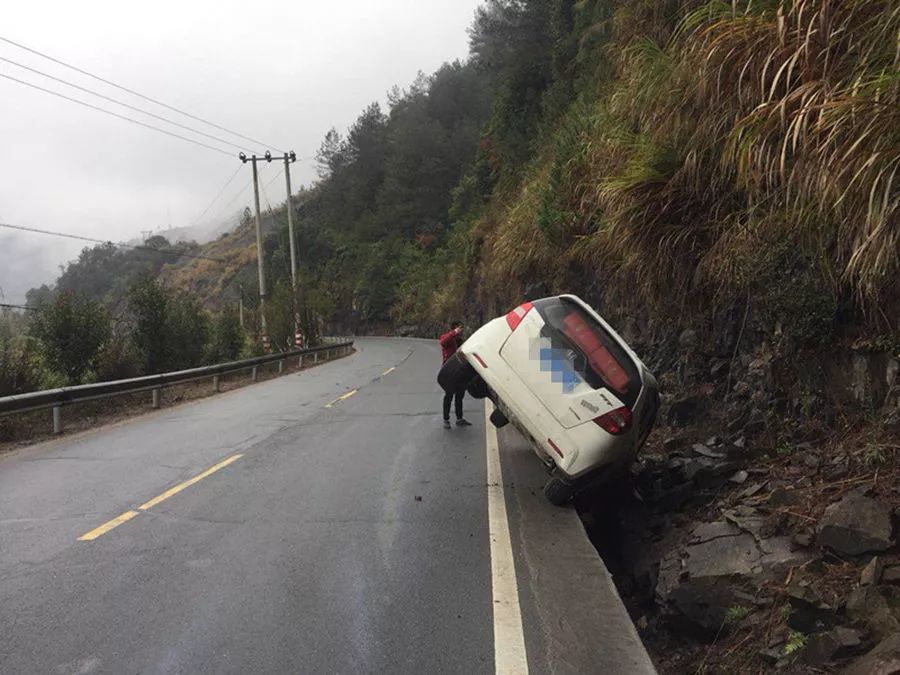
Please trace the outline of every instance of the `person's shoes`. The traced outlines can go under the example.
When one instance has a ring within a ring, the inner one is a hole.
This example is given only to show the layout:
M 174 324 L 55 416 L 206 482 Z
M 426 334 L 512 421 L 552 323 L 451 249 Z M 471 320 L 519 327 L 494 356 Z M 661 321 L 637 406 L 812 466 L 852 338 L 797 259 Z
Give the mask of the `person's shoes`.
M 444 420 L 443 423 L 443 427 L 446 429 L 450 429 L 451 427 L 450 421 L 448 420 Z
M 472 426 L 472 424 L 465 419 L 461 418 L 456 421 L 456 425 L 459 427 L 463 427 Z

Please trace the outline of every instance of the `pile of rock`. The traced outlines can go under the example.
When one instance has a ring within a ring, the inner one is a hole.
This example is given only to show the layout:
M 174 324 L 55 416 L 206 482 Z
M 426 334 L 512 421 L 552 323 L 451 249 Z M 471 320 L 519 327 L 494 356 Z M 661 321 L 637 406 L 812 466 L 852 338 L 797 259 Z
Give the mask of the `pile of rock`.
M 658 568 L 639 562 L 635 567 L 648 570 L 656 601 L 668 626 L 703 640 L 716 640 L 737 624 L 746 627 L 772 620 L 769 608 L 786 609 L 786 623 L 759 655 L 777 668 L 799 660 L 811 667 L 846 666 L 849 673 L 900 673 L 900 564 L 894 538 L 894 513 L 864 488 L 836 494 L 819 519 L 812 521 L 802 515 L 810 499 L 822 497 L 812 477 L 840 481 L 847 457 L 824 458 L 810 447 L 793 447 L 782 476 L 755 469 L 743 437 L 727 442 L 714 437 L 701 444 L 680 444 L 675 438 L 664 441 L 669 458 L 645 461 L 636 475 L 636 483 L 647 508 L 658 519 L 656 540 L 646 546 L 657 551 Z M 825 598 L 816 587 L 831 566 L 858 564 L 859 581 Z M 690 502 L 703 504 L 715 518 L 692 522 L 671 513 Z

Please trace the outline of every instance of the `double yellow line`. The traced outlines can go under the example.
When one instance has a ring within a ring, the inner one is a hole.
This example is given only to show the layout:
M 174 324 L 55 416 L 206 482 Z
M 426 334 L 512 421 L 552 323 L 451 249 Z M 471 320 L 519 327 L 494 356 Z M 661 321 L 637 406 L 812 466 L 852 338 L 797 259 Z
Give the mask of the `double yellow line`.
M 243 454 L 235 454 L 222 461 L 199 474 L 169 489 L 141 505 L 135 510 L 130 510 L 103 524 L 78 538 L 78 541 L 92 541 L 139 515 L 141 511 L 146 511 L 212 474 L 226 467 L 241 458 Z

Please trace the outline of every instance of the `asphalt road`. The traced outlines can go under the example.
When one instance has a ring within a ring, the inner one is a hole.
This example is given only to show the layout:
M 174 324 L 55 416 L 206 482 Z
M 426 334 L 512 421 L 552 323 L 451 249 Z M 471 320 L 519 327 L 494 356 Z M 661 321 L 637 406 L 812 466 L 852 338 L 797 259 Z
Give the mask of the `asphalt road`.
M 0 673 L 468 673 L 525 672 L 505 665 L 517 650 L 507 628 L 494 626 L 505 609 L 521 617 L 522 657 L 530 673 L 645 673 L 653 670 L 603 568 L 572 511 L 551 507 L 539 493 L 544 471 L 515 432 L 500 433 L 501 485 L 488 485 L 485 419 L 481 402 L 465 400 L 471 428 L 444 430 L 439 423 L 440 394 L 433 379 L 440 361 L 437 344 L 425 341 L 372 339 L 358 341 L 358 353 L 340 361 L 0 457 Z M 498 536 L 488 514 L 491 488 L 506 508 L 509 538 Z M 504 596 L 496 566 L 505 547 L 510 554 L 512 591 Z

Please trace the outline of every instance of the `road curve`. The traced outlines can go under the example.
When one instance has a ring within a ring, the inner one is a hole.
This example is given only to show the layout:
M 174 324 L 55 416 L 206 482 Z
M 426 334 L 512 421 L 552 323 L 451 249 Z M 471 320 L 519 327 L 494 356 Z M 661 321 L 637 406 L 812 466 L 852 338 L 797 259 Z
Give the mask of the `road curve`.
M 440 361 L 438 345 L 429 341 L 372 339 L 358 341 L 358 354 L 323 366 L 0 457 L 0 673 L 430 672 L 491 673 L 499 671 L 506 645 L 495 643 L 494 603 L 501 602 L 492 575 L 484 415 L 481 403 L 466 399 L 466 414 L 475 426 L 447 431 L 439 423 L 440 394 L 433 379 Z M 503 494 L 529 672 L 654 672 L 603 567 L 571 511 L 551 508 L 540 496 L 541 467 L 519 438 L 505 431 L 500 436 Z

